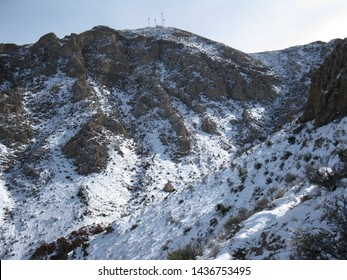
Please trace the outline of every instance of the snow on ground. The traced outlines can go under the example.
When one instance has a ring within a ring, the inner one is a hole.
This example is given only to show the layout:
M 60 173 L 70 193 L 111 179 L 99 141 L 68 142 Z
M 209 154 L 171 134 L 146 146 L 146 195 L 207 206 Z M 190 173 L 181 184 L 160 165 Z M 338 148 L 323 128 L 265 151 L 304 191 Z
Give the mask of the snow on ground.
M 305 176 L 304 170 L 308 155 L 312 155 L 312 162 L 332 166 L 338 163 L 337 156 L 333 154 L 336 149 L 346 147 L 346 140 L 344 136 L 347 129 L 347 117 L 339 123 L 330 124 L 315 131 L 310 135 L 304 130 L 296 136 L 296 143 L 288 143 L 288 126 L 268 139 L 268 142 L 254 147 L 233 162 L 239 167 L 231 169 L 227 167 L 192 183 L 191 185 L 172 194 L 167 194 L 165 199 L 136 212 L 127 218 L 127 223 L 114 223 L 115 233 L 103 234 L 91 241 L 88 251 L 91 258 L 132 259 L 152 259 L 165 258 L 168 252 L 184 246 L 195 240 L 201 240 L 205 247 L 204 258 L 214 258 L 208 246 L 212 243 L 219 250 L 215 257 L 222 259 L 232 259 L 234 253 L 241 248 L 253 248 L 254 252 L 249 256 L 255 259 L 271 258 L 286 259 L 290 257 L 290 236 L 296 228 L 313 226 L 317 227 L 321 226 L 319 219 L 321 213 L 315 209 L 325 198 L 334 195 L 322 190 L 317 190 L 317 186 L 310 184 Z M 254 209 L 257 203 L 257 199 L 268 198 L 270 203 L 263 210 L 258 210 L 243 222 L 243 226 L 233 238 L 224 240 L 221 235 L 226 234 L 222 226 L 230 216 L 237 215 L 240 208 Z M 239 192 L 233 191 L 236 186 L 242 182 L 238 174 L 243 165 L 248 173 L 244 182 L 245 188 Z M 222 217 L 215 209 L 218 204 L 231 207 L 226 216 Z M 341 185 L 335 194 L 346 194 L 346 186 Z M 318 140 L 326 148 L 320 149 L 314 147 Z M 293 174 L 293 179 L 285 179 L 288 173 Z M 213 218 L 217 219 L 217 225 L 211 226 Z M 272 248 L 268 245 L 272 242 L 277 246 Z M 332 144 L 337 139 L 341 142 L 336 145 Z M 306 129 L 311 130 L 311 126 L 307 125 Z M 304 196 L 309 199 L 303 200 Z
M 311 70 L 313 65 L 319 65 L 323 60 L 320 51 L 311 51 L 314 49 L 318 50 L 322 47 L 322 43 L 313 43 L 308 45 L 302 46 L 297 46 L 289 48 L 285 50 L 267 52 L 251 54 L 251 56 L 260 60 L 271 68 L 274 72 L 277 75 L 284 79 L 293 79 L 298 80 L 306 74 Z M 284 65 L 288 65 L 288 67 L 284 67 Z
M 61 154 L 61 148 L 79 128 L 71 125 L 70 130 L 63 130 L 62 122 L 58 120 L 37 124 L 36 128 L 47 132 L 47 138 L 41 140 L 51 155 L 41 161 L 42 172 L 41 187 L 17 177 L 17 182 L 25 185 L 30 192 L 18 193 L 11 198 L 7 193 L 2 182 L 0 186 L 0 197 L 2 201 L 1 220 L 3 220 L 5 207 L 15 210 L 19 222 L 5 226 L 7 231 L 3 235 L 8 241 L 5 247 L 12 253 L 7 256 L 14 259 L 28 258 L 34 249 L 44 242 L 50 242 L 84 226 L 96 223 L 112 225 L 113 231 L 92 237 L 88 249 L 88 259 L 157 259 L 166 258 L 168 253 L 192 242 L 201 242 L 204 247 L 203 259 L 220 258 L 226 259 L 234 258 L 234 254 L 243 248 L 254 248 L 248 253 L 250 258 L 270 258 L 288 259 L 290 254 L 290 237 L 295 228 L 316 225 L 321 213 L 314 208 L 324 197 L 315 185 L 309 184 L 305 175 L 305 165 L 313 163 L 328 171 L 340 163 L 335 149 L 346 148 L 347 118 L 315 130 L 311 124 L 304 125 L 300 132 L 293 133 L 293 124 L 289 124 L 260 144 L 252 147 L 236 158 L 237 144 L 232 142 L 235 132 L 231 120 L 240 120 L 243 110 L 234 104 L 222 112 L 215 106 L 210 106 L 205 114 L 215 121 L 220 135 L 210 135 L 200 130 L 200 120 L 197 114 L 190 111 L 178 101 L 174 101 L 175 107 L 184 118 L 186 125 L 192 133 L 194 145 L 192 154 L 178 162 L 172 161 L 158 137 L 159 131 L 169 124 L 161 121 L 155 123 L 156 130 L 148 134 L 143 140 L 155 153 L 141 158 L 136 152 L 136 144 L 117 136 L 109 136 L 110 159 L 106 170 L 99 174 L 84 176 L 77 175 L 73 164 Z M 232 236 L 225 229 L 226 222 L 244 208 L 253 212 L 242 224 L 242 228 Z M 119 97 L 121 114 L 130 116 L 129 95 L 118 91 L 108 93 Z M 247 110 L 253 120 L 260 120 L 265 112 L 263 107 L 256 106 Z M 173 193 L 165 193 L 162 188 L 169 180 L 177 190 Z M 73 116 L 76 123 L 94 113 L 89 111 Z M 271 243 L 275 238 L 277 247 L 262 251 L 258 249 Z M 265 198 L 269 200 L 263 208 L 255 211 L 258 202 Z M 68 115 L 71 108 L 63 106 L 59 111 Z M 34 95 L 28 95 L 26 102 L 33 102 Z M 81 252 L 70 257 L 85 258 Z M 108 106 L 106 101 L 99 104 L 104 110 Z M 338 188 L 337 193 L 345 193 L 345 188 Z M 226 212 L 222 214 L 217 207 L 224 207 Z M 94 92 L 103 92 L 95 86 Z M 14 206 L 12 198 L 19 202 Z M 304 202 L 303 197 L 310 197 Z
M 24 108 L 33 121 L 32 126 L 41 138 L 34 139 L 32 155 L 40 152 L 35 169 L 40 171 L 38 180 L 34 181 L 19 173 L 20 163 L 15 167 L 13 180 L 18 188 L 9 192 L 6 179 L 8 175 L 0 173 L 0 193 L 1 257 L 16 259 L 28 259 L 33 251 L 45 242 L 51 242 L 85 226 L 95 224 L 111 225 L 113 230 L 91 237 L 86 257 L 79 248 L 70 258 L 109 259 L 165 259 L 169 253 L 193 242 L 199 242 L 204 247 L 202 259 L 233 259 L 240 250 L 246 250 L 247 258 L 260 259 L 266 258 L 285 259 L 290 258 L 290 236 L 297 227 L 318 226 L 320 213 L 315 207 L 331 194 L 308 182 L 305 171 L 308 164 L 329 172 L 340 164 L 336 149 L 346 149 L 347 118 L 315 130 L 311 122 L 301 128 L 291 123 L 258 145 L 248 144 L 246 151 L 244 143 L 237 143 L 237 136 L 247 134 L 247 129 L 267 130 L 266 124 L 271 122 L 271 109 L 255 103 L 242 104 L 236 101 L 225 101 L 221 109 L 221 104 L 202 97 L 201 101 L 207 108 L 203 115 L 191 111 L 181 102 L 173 98 L 172 104 L 191 134 L 192 150 L 189 156 L 173 161 L 170 144 L 165 146 L 160 138 L 161 133 L 167 133 L 170 121 L 156 118 L 156 110 L 139 120 L 133 116 L 131 102 L 138 93 L 131 89 L 124 91 L 106 88 L 91 80 L 87 80 L 93 89 L 92 97 L 77 103 L 65 102 L 71 98 L 71 87 L 75 80 L 59 74 L 43 82 L 43 90 L 27 90 L 24 94 Z M 128 128 L 136 121 L 140 123 L 136 132 L 144 149 L 151 153 L 138 154 L 136 141 L 106 133 L 109 153 L 108 165 L 103 172 L 86 176 L 78 175 L 72 161 L 62 155 L 62 148 L 70 138 L 78 132 L 82 124 L 97 112 L 112 116 L 116 108 Z M 204 53 L 215 59 L 222 60 L 219 48 L 224 46 L 172 28 L 148 28 L 135 31 L 122 31 L 125 36 L 149 36 L 176 41 L 195 51 Z M 283 78 L 293 75 L 298 78 L 307 72 L 306 64 L 318 63 L 319 56 L 305 57 L 306 53 L 296 47 L 295 51 L 299 61 L 293 73 L 285 72 L 282 66 L 288 58 L 287 54 L 279 53 L 253 55 L 269 64 L 275 73 Z M 235 233 L 225 226 L 228 221 L 243 212 L 249 213 Z M 208 134 L 201 129 L 202 118 L 208 118 L 216 124 L 217 134 Z M 168 74 L 160 62 L 157 68 L 159 80 L 164 82 Z M 53 95 L 56 104 L 48 111 L 33 110 L 48 104 Z M 9 152 L 4 146 L 0 144 L 0 160 L 3 161 Z M 165 192 L 163 188 L 169 180 L 176 190 L 172 193 Z M 345 180 L 334 193 L 346 194 Z M 9 222 L 3 223 L 9 214 L 15 217 Z M 278 93 L 284 94 L 283 86 L 278 86 Z M 94 106 L 84 106 L 83 102 L 88 102 Z M 250 128 L 245 125 L 246 118 L 250 123 Z M 175 87 L 174 82 L 167 86 Z
M 6 217 L 6 213 L 7 215 L 13 207 L 14 203 L 10 195 L 7 190 L 6 190 L 4 181 L 1 178 L 0 180 L 0 206 L 1 204 L 0 211 L 0 226 L 2 226 Z

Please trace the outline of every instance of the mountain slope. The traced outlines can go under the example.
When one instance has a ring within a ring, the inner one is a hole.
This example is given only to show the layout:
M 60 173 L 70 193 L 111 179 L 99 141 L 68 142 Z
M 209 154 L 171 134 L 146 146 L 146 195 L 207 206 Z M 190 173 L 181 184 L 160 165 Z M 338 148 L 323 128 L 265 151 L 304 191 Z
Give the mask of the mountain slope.
M 299 217 L 295 222 L 290 207 L 296 206 L 306 213 L 312 211 L 312 205 L 300 204 L 300 198 L 315 192 L 317 187 L 304 181 L 304 166 L 309 153 L 313 156 L 312 164 L 330 168 L 343 165 L 343 157 L 339 157 L 346 144 L 343 136 L 346 129 L 345 119 L 315 131 L 310 123 L 305 128 L 288 123 L 281 131 L 276 132 L 280 115 L 280 106 L 291 99 L 284 80 L 265 64 L 244 53 L 185 31 L 172 28 L 152 28 L 118 31 L 101 26 L 78 35 L 72 34 L 60 40 L 52 33 L 44 36 L 35 44 L 26 46 L 0 45 L 0 112 L 1 168 L 0 191 L 1 259 L 54 259 L 112 258 L 123 259 L 166 258 L 177 249 L 193 242 L 202 247 L 203 258 L 225 257 L 239 258 L 240 249 L 247 258 L 289 258 L 290 245 L 283 244 L 275 250 L 266 249 L 256 255 L 251 248 L 258 246 L 260 231 L 264 228 L 258 225 L 258 218 L 261 213 L 270 217 L 282 215 L 283 232 L 277 243 L 291 235 L 291 227 L 315 224 L 318 216 L 312 216 L 307 224 Z M 247 224 L 241 226 L 248 234 L 242 235 L 240 222 L 233 228 L 222 226 L 234 215 L 239 215 L 241 209 Z M 266 231 L 270 237 L 277 221 L 269 218 L 263 223 L 274 226 Z M 308 48 L 308 52 L 314 59 L 324 48 Z M 285 177 L 290 173 L 298 179 L 287 183 Z M 323 199 L 324 194 L 312 198 L 312 202 Z M 335 192 L 342 193 L 343 179 Z M 323 61 L 312 59 L 313 68 Z M 306 73 L 299 71 L 295 79 Z M 282 191 L 282 199 L 274 194 Z M 332 154 L 333 159 L 326 161 L 326 157 Z M 330 136 L 326 131 L 335 131 Z M 334 143 L 332 136 L 340 142 Z
M 283 50 L 258 53 L 251 54 L 251 56 L 261 61 L 270 68 L 282 83 L 281 91 L 285 92 L 285 97 L 281 100 L 281 104 L 278 109 L 280 118 L 280 123 L 285 123 L 292 120 L 302 109 L 308 98 L 308 92 L 310 88 L 311 80 L 312 76 L 325 59 L 330 56 L 333 50 L 341 41 L 339 38 L 326 43 L 319 41 L 304 45 L 291 47 Z

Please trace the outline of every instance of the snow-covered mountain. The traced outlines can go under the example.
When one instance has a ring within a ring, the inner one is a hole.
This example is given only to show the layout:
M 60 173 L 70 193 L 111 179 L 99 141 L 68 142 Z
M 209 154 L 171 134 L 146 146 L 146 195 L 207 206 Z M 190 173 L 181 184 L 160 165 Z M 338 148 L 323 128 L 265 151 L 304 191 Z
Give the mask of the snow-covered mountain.
M 331 53 L 332 51 L 341 41 L 339 38 L 326 43 L 319 41 L 308 44 L 307 45 L 291 47 L 283 50 L 266 52 L 251 54 L 254 58 L 258 59 L 271 68 L 275 75 L 279 78 L 283 85 L 282 90 L 286 93 L 281 103 L 278 114 L 280 118 L 279 122 L 282 124 L 293 120 L 294 117 L 302 111 L 308 97 L 308 92 L 310 87 L 312 75 L 323 62 Z
M 184 251 L 193 252 L 192 258 L 212 259 L 216 258 L 287 259 L 294 256 L 295 247 L 291 241 L 299 228 L 320 227 L 323 210 L 316 210 L 326 199 L 345 194 L 347 120 L 342 113 L 335 116 L 324 126 L 314 126 L 314 118 L 298 120 L 310 95 L 320 94 L 310 91 L 310 76 L 335 53 L 334 48 L 346 42 L 337 39 L 326 44 L 320 42 L 281 51 L 249 55 L 221 44 L 175 28 L 151 28 L 118 31 L 101 26 L 81 34 L 72 34 L 60 40 L 53 33 L 43 36 L 36 44 L 21 46 L 0 44 L 0 204 L 0 258 L 5 259 L 154 259 L 179 258 Z M 320 181 L 331 175 L 336 179 L 331 189 Z M 346 95 L 336 84 L 335 94 Z M 329 223 L 323 223 L 323 227 L 329 229 Z M 300 95 L 300 104 L 295 100 Z

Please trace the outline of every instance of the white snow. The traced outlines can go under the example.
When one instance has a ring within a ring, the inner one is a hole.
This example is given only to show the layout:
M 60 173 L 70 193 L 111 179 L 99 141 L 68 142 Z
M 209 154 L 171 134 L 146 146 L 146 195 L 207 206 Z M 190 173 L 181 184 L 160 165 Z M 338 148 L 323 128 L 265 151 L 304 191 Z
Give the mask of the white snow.
M 265 106 L 255 102 L 242 102 L 226 100 L 221 103 L 201 97 L 201 103 L 207 107 L 203 115 L 192 111 L 172 96 L 172 104 L 189 131 L 193 150 L 189 155 L 179 159 L 172 160 L 172 143 L 165 145 L 160 138 L 160 134 L 178 137 L 173 133 L 169 133 L 170 124 L 168 120 L 158 118 L 158 110 L 152 110 L 149 114 L 135 118 L 132 114 L 132 102 L 138 93 L 132 87 L 122 91 L 115 88 L 107 88 L 91 79 L 87 80 L 93 89 L 92 97 L 82 102 L 65 102 L 71 98 L 71 86 L 76 81 L 59 72 L 55 77 L 45 80 L 42 89 L 34 91 L 29 88 L 24 94 L 24 108 L 33 121 L 32 127 L 41 137 L 34 140 L 33 153 L 43 151 L 35 168 L 40 173 L 36 181 L 21 174 L 18 170 L 21 166 L 18 162 L 12 172 L 17 189 L 8 190 L 9 180 L 4 173 L 0 173 L 0 211 L 1 257 L 8 259 L 27 259 L 43 242 L 51 242 L 85 226 L 95 224 L 110 225 L 114 231 L 90 236 L 87 258 L 79 247 L 69 258 L 84 259 L 162 259 L 167 257 L 168 253 L 192 242 L 200 242 L 204 248 L 202 259 L 233 259 L 238 249 L 260 249 L 248 252 L 248 257 L 256 259 L 270 258 L 287 260 L 290 256 L 290 236 L 297 227 L 320 226 L 320 211 L 316 211 L 316 205 L 332 195 L 307 181 L 304 167 L 312 162 L 328 173 L 341 163 L 335 149 L 346 148 L 347 117 L 315 130 L 311 122 L 306 124 L 300 133 L 293 134 L 294 123 L 290 123 L 274 134 L 269 134 L 263 143 L 238 143 L 236 136 L 247 136 L 249 129 L 257 129 L 260 133 L 271 129 L 265 125 L 271 123 L 272 104 Z M 109 159 L 105 171 L 86 176 L 78 175 L 72 161 L 62 154 L 62 149 L 69 139 L 77 133 L 82 125 L 98 111 L 112 117 L 116 108 L 128 128 L 134 121 L 141 123 L 135 133 L 148 153 L 139 154 L 135 141 L 105 131 L 108 142 Z M 171 28 L 148 28 L 132 31 L 122 31 L 125 36 L 150 36 L 179 42 L 192 51 L 204 53 L 213 59 L 224 60 L 218 49 L 223 45 Z M 278 76 L 285 78 L 292 74 L 281 66 L 290 58 L 282 52 L 254 55 L 267 63 Z M 231 237 L 224 226 L 229 219 L 238 215 L 239 210 L 245 208 L 253 213 L 241 223 L 243 227 Z M 293 74 L 298 78 L 308 72 L 308 64 L 318 63 L 319 57 L 306 57 L 306 53 L 299 49 L 294 49 L 298 59 L 296 66 L 299 70 Z M 211 135 L 201 130 L 201 122 L 206 117 L 216 122 L 219 135 Z M 38 113 L 33 109 L 50 100 L 54 96 L 54 114 Z M 156 73 L 160 82 L 165 83 L 169 74 L 163 63 L 158 63 Z M 0 162 L 5 163 L 12 151 L 0 143 Z M 334 194 L 346 195 L 346 179 L 338 187 Z M 177 191 L 168 194 L 162 189 L 169 180 Z M 269 203 L 262 209 L 255 210 L 259 200 L 267 198 Z M 252 123 L 248 126 L 242 122 L 244 109 L 249 115 Z M 277 92 L 283 94 L 283 86 L 276 86 Z M 85 106 L 83 102 L 93 102 L 92 108 Z M 224 213 L 218 210 L 218 205 L 228 210 Z M 266 249 L 265 243 L 278 247 Z M 171 82 L 165 85 L 174 88 L 176 83 Z M 294 143 L 287 140 L 291 136 L 295 137 Z M 248 75 L 241 74 L 247 81 Z

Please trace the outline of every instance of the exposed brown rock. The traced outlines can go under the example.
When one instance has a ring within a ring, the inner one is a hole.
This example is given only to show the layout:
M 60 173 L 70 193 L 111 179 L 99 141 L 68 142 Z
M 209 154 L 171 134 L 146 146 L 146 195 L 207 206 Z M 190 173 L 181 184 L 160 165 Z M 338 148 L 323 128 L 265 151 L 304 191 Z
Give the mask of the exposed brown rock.
M 313 77 L 308 101 L 305 107 L 305 111 L 302 117 L 302 121 L 307 121 L 314 120 L 316 128 L 322 126 L 336 119 L 342 118 L 347 115 L 347 38 L 335 48 L 333 52 L 318 70 Z
M 67 142 L 63 149 L 63 153 L 69 158 L 73 158 L 79 174 L 86 175 L 103 171 L 107 165 L 109 155 L 107 146 L 108 144 L 105 134 L 105 129 L 112 131 L 115 134 L 121 134 L 125 137 L 129 137 L 124 127 L 118 122 L 102 114 L 96 114 L 91 120 L 86 123 L 78 133 Z
M 73 159 L 79 173 L 86 174 L 93 172 L 100 172 L 106 167 L 108 157 L 106 132 L 120 134 L 126 137 L 134 137 L 140 148 L 143 143 L 140 136 L 147 132 L 139 130 L 141 124 L 149 118 L 161 119 L 169 122 L 169 127 L 164 128 L 165 139 L 168 151 L 176 159 L 188 155 L 192 148 L 191 133 L 186 126 L 183 117 L 175 107 L 174 102 L 179 101 L 201 116 L 206 110 L 205 100 L 224 101 L 228 99 L 270 101 L 276 96 L 272 88 L 273 78 L 266 67 L 247 55 L 228 47 L 203 38 L 198 39 L 215 49 L 217 60 L 204 52 L 193 50 L 187 44 L 162 37 L 144 36 L 138 32 L 124 31 L 117 31 L 107 27 L 100 26 L 79 34 L 72 34 L 61 39 L 51 32 L 44 36 L 32 46 L 0 45 L 0 82 L 25 86 L 29 83 L 35 84 L 34 93 L 39 92 L 45 88 L 45 81 L 53 77 L 60 76 L 76 79 L 72 86 L 66 89 L 72 93 L 71 101 L 75 103 L 87 99 L 83 109 L 90 106 L 97 111 L 102 111 L 98 98 L 88 82 L 90 80 L 106 88 L 111 92 L 121 91 L 132 94 L 131 105 L 131 114 L 136 118 L 129 126 L 129 132 L 118 121 L 102 114 L 94 117 L 82 126 L 82 128 L 63 148 L 65 155 Z M 35 100 L 32 105 L 33 114 L 50 119 L 64 104 L 64 98 L 58 101 L 47 96 L 65 92 L 56 87 L 46 93 L 45 98 Z M 28 142 L 32 134 L 29 126 L 25 125 L 26 134 L 17 129 L 13 131 L 10 126 L 0 126 L 0 139 L 10 144 L 17 142 Z M 112 102 L 112 106 L 116 112 L 117 96 L 113 93 L 103 98 L 103 102 Z M 188 32 L 178 30 L 172 35 L 184 40 L 194 35 Z M 210 133 L 219 134 L 212 122 L 202 125 Z M 76 108 L 82 108 L 77 104 L 71 104 Z M 71 108 L 70 115 L 75 112 Z M 4 106 L 3 110 L 11 109 Z M 19 134 L 22 139 L 18 140 Z
M 218 132 L 217 125 L 214 121 L 207 117 L 205 118 L 204 118 L 201 125 L 201 129 L 205 132 L 211 134 L 219 135 L 220 133 Z
M 173 192 L 177 189 L 175 189 L 170 181 L 168 181 L 165 185 L 163 189 L 165 192 Z
M 24 114 L 24 111 L 22 103 L 22 92 L 18 89 L 10 89 L 8 90 L 0 91 L 0 141 L 4 143 L 5 145 L 10 146 L 14 144 L 24 144 L 28 143 L 33 136 L 33 131 Z
M 83 227 L 76 231 L 71 232 L 68 236 L 60 238 L 50 243 L 44 243 L 35 250 L 30 259 L 35 260 L 64 260 L 68 259 L 69 254 L 73 252 L 75 249 L 80 248 L 82 249 L 85 257 L 87 256 L 87 252 L 88 242 L 91 237 L 99 234 L 106 231 L 108 229 L 103 226 L 99 224 L 94 224 L 87 226 Z
M 72 100 L 73 102 L 77 102 L 85 99 L 91 95 L 92 89 L 85 79 L 79 79 L 73 84 L 72 89 L 73 96 Z

